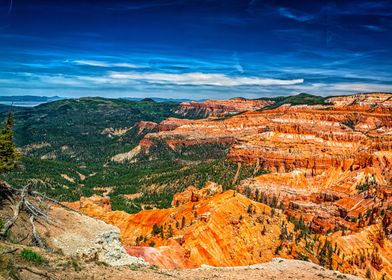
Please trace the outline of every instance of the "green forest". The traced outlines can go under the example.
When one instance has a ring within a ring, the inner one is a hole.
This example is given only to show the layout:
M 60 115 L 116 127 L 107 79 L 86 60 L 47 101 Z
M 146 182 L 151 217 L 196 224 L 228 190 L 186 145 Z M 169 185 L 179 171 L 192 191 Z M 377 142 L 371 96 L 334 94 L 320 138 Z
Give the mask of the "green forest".
M 14 139 L 23 154 L 15 169 L 1 176 L 15 187 L 20 187 L 32 180 L 37 190 L 61 201 L 76 201 L 82 196 L 89 196 L 103 193 L 105 188 L 109 188 L 113 209 L 133 213 L 154 207 L 165 208 L 170 206 L 173 195 L 191 185 L 201 187 L 209 180 L 222 184 L 226 189 L 230 188 L 238 166 L 225 160 L 225 156 L 229 147 L 222 144 L 195 145 L 175 152 L 160 142 L 152 149 L 148 158 L 142 155 L 133 163 L 115 163 L 110 160 L 112 156 L 129 151 L 144 137 L 145 133 L 138 134 L 138 130 L 133 126 L 140 121 L 160 122 L 169 117 L 182 118 L 176 112 L 179 104 L 174 102 L 132 101 L 120 99 L 83 98 L 56 101 L 31 108 L 9 107 L 2 108 L 0 116 L 4 119 L 11 110 L 14 117 Z M 255 166 L 246 166 L 241 169 L 239 180 L 252 175 Z M 107 128 L 116 129 L 127 129 L 126 133 L 119 135 L 108 135 L 102 132 Z M 133 201 L 123 197 L 127 194 L 139 194 Z

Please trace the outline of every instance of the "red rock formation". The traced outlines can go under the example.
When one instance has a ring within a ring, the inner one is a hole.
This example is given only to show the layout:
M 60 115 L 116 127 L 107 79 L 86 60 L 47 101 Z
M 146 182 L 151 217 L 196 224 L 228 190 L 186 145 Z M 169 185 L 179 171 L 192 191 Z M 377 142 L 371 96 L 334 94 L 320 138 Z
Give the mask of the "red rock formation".
M 336 245 L 336 251 L 343 260 L 349 263 L 351 267 L 353 267 L 355 272 L 363 276 L 370 272 L 372 276 L 372 279 L 389 279 L 392 275 L 392 263 L 391 259 L 392 255 L 392 241 L 385 238 L 385 234 L 380 223 L 371 226 L 367 227 L 360 232 L 355 234 L 333 238 L 333 241 Z
M 170 131 L 175 129 L 178 127 L 185 125 L 191 124 L 192 122 L 192 120 L 182 119 L 172 118 L 168 118 L 160 123 L 158 127 L 159 131 Z
M 266 106 L 274 104 L 274 101 L 270 100 L 254 100 L 242 98 L 233 98 L 228 100 L 208 100 L 201 102 L 192 101 L 190 102 L 184 102 L 180 104 L 180 109 L 176 112 L 186 116 L 191 114 L 191 116 L 195 115 L 203 117 L 216 116 L 221 116 L 230 115 L 242 112 L 249 111 L 253 111 L 264 108 Z
M 108 197 L 103 197 L 96 195 L 94 195 L 88 198 L 84 197 L 81 197 L 79 201 L 64 203 L 67 205 L 72 208 L 80 211 L 80 210 L 88 208 L 89 209 L 96 209 L 99 213 L 103 212 L 101 213 L 111 212 L 112 210 L 110 203 L 110 198 Z M 94 214 L 90 216 L 99 216 L 98 214 Z
M 366 110 L 367 107 L 343 106 L 335 101 L 339 105 L 325 106 L 282 106 L 276 109 L 257 112 L 249 112 L 226 119 L 186 120 L 171 119 L 162 123 L 163 129 L 158 133 L 147 134 L 143 143 L 148 143 L 147 147 L 153 145 L 158 139 L 162 140 L 174 149 L 178 146 L 208 143 L 234 143 L 227 158 L 234 161 L 249 162 L 254 163 L 260 160 L 260 167 L 274 171 L 292 170 L 299 167 L 307 168 L 311 172 L 318 172 L 332 165 L 347 169 L 367 166 L 374 158 L 368 156 L 378 151 L 388 151 L 392 149 L 392 115 L 384 110 L 389 106 L 389 100 L 372 105 L 371 109 Z M 170 129 L 166 128 L 168 122 Z M 373 99 L 377 96 L 372 94 Z
M 137 133 L 137 135 L 139 135 L 146 131 L 149 132 L 150 132 L 156 129 L 158 125 L 157 123 L 148 121 L 141 121 L 137 123 L 136 126 L 138 130 Z
M 328 98 L 329 105 L 305 106 L 284 106 L 269 110 L 247 112 L 224 119 L 212 118 L 201 120 L 189 120 L 169 119 L 158 125 L 159 132 L 147 134 L 140 144 L 142 151 L 148 153 L 151 147 L 161 141 L 173 149 L 207 143 L 225 143 L 231 145 L 227 159 L 240 163 L 253 164 L 256 171 L 263 168 L 271 173 L 241 181 L 236 190 L 244 195 L 230 191 L 222 193 L 220 187 L 211 183 L 203 191 L 190 186 L 185 192 L 173 196 L 173 208 L 145 210 L 133 215 L 108 209 L 96 202 L 82 201 L 78 207 L 81 211 L 120 227 L 123 241 L 129 253 L 139 256 L 161 267 L 197 267 L 203 264 L 219 266 L 245 265 L 270 260 L 275 253 L 288 258 L 306 256 L 311 260 L 347 272 L 355 272 L 364 277 L 368 270 L 377 279 L 384 275 L 392 277 L 391 215 L 392 203 L 392 94 L 380 93 Z M 293 231 L 293 225 L 285 221 L 286 216 L 301 222 L 301 229 Z M 270 208 L 264 204 L 282 209 L 272 218 Z M 223 108 L 215 107 L 207 110 L 219 112 Z M 226 104 L 241 103 L 241 100 L 232 100 Z M 287 231 L 282 223 L 288 225 Z
M 384 273 L 391 277 L 391 251 L 389 241 L 391 234 L 391 225 L 390 211 L 392 204 L 392 94 L 376 93 L 328 98 L 329 105 L 305 106 L 293 106 L 285 105 L 275 109 L 249 112 L 224 119 L 211 119 L 188 121 L 176 121 L 171 130 L 146 135 L 145 139 L 151 147 L 158 140 L 165 143 L 175 151 L 179 146 L 198 145 L 205 143 L 227 143 L 231 145 L 227 158 L 235 162 L 251 164 L 255 165 L 255 170 L 264 169 L 272 173 L 243 181 L 237 186 L 238 191 L 249 197 L 282 209 L 291 219 L 302 220 L 314 233 L 325 234 L 332 231 L 331 240 L 335 240 L 341 251 L 347 251 L 345 256 L 334 255 L 334 265 L 341 263 L 337 268 L 343 271 L 354 271 L 364 276 L 368 269 L 375 277 L 381 277 Z M 188 201 L 195 190 L 190 189 L 177 197 L 177 201 Z M 364 256 L 360 247 L 373 246 Z M 375 227 L 383 221 L 383 225 Z
M 271 209 L 266 205 L 252 201 L 240 194 L 233 191 L 221 192 L 221 187 L 209 182 L 206 189 L 197 192 L 200 196 L 197 201 L 184 199 L 179 207 L 164 209 L 144 210 L 136 214 L 129 214 L 119 211 L 108 211 L 95 202 L 87 202 L 83 198 L 79 210 L 89 215 L 103 220 L 120 228 L 122 242 L 130 254 L 142 257 L 152 264 L 162 267 L 172 268 L 181 267 L 198 267 L 203 264 L 215 266 L 232 266 L 253 264 L 272 260 L 276 248 L 280 243 L 279 237 L 282 224 L 287 223 L 282 215 L 278 213 L 271 216 Z M 185 197 L 193 189 L 189 189 L 177 197 Z M 292 231 L 292 225 L 288 225 L 288 232 Z
M 344 107 L 342 108 L 350 107 L 357 110 L 366 110 L 380 112 L 386 112 L 384 113 L 392 112 L 392 99 L 390 93 L 370 93 L 366 94 L 356 94 L 348 96 L 343 96 L 327 98 L 327 102 L 331 103 L 336 107 Z
M 175 194 L 173 198 L 172 205 L 173 207 L 177 207 L 186 203 L 191 202 L 198 202 L 205 199 L 209 197 L 211 197 L 217 194 L 222 193 L 223 189 L 221 185 L 218 185 L 212 182 L 207 182 L 204 188 L 200 189 L 200 190 L 197 188 L 193 186 L 188 187 L 184 192 Z

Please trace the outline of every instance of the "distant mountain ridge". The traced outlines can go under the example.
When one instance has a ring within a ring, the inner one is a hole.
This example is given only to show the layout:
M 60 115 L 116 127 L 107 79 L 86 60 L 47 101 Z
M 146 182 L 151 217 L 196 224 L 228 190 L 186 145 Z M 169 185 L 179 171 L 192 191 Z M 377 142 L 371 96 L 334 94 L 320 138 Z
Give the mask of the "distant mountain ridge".
M 44 96 L 22 95 L 20 96 L 0 96 L 0 104 L 7 105 L 7 106 L 26 107 L 33 107 L 43 103 L 46 103 L 64 99 L 64 97 L 54 96 L 48 96 L 50 97 Z M 0 110 L 4 110 L 2 107 Z
M 9 102 L 13 102 L 11 101 L 18 102 L 48 102 L 57 100 L 62 99 L 64 99 L 64 97 L 56 96 L 49 96 L 51 97 L 43 96 L 23 95 L 21 96 L 0 96 L 0 102 L 4 101 Z

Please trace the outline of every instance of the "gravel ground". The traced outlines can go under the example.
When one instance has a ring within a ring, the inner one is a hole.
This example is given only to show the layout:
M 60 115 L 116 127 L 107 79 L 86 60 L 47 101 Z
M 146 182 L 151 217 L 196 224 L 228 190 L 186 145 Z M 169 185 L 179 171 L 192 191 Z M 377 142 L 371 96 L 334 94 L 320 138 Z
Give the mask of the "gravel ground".
M 354 276 L 342 274 L 338 272 L 325 269 L 317 265 L 308 262 L 293 260 L 275 259 L 268 263 L 261 264 L 244 267 L 237 267 L 221 268 L 205 267 L 197 269 L 189 269 L 165 270 L 153 268 L 124 267 L 112 267 L 100 265 L 93 263 L 82 265 L 79 272 L 71 268 L 56 272 L 50 275 L 55 279 L 98 279 L 145 280 L 155 279 L 162 280 L 171 280 L 175 279 L 196 280 L 218 279 L 233 280 L 257 280 L 255 279 L 277 280 L 314 279 L 314 280 L 323 279 L 346 279 L 348 280 L 361 279 Z M 41 278 L 25 270 L 22 274 L 23 279 L 33 280 Z

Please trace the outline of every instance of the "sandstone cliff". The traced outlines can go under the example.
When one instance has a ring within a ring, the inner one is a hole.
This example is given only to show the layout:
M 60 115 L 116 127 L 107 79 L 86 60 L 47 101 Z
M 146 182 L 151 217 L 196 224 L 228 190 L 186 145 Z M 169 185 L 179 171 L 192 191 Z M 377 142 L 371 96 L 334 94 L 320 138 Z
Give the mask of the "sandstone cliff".
M 201 102 L 192 101 L 190 102 L 181 102 L 179 110 L 178 108 L 177 113 L 184 115 L 185 117 L 189 116 L 206 117 L 213 116 L 217 117 L 230 115 L 247 111 L 253 111 L 264 108 L 266 106 L 274 104 L 274 101 L 270 100 L 256 100 L 241 98 L 233 98 L 228 100 L 208 100 Z
M 199 191 L 195 191 L 192 198 L 192 188 L 176 196 L 174 202 L 175 208 L 164 209 L 145 210 L 133 215 L 118 211 L 109 211 L 90 199 L 82 199 L 79 206 L 79 210 L 87 214 L 117 226 L 120 228 L 122 242 L 131 255 L 141 257 L 151 263 L 161 267 L 171 268 L 182 267 L 199 267 L 204 264 L 215 266 L 228 266 L 245 265 L 269 261 L 274 257 L 276 248 L 281 244 L 280 237 L 282 224 L 288 223 L 282 214 L 275 213 L 266 205 L 252 201 L 240 194 L 233 191 L 222 192 L 220 187 L 209 182 L 206 187 Z M 287 231 L 292 231 L 293 226 L 288 224 Z
M 317 237 L 315 243 L 328 249 L 329 244 L 336 241 L 335 248 L 328 265 L 346 272 L 358 273 L 363 276 L 370 274 L 375 278 L 385 275 L 391 276 L 390 248 L 391 232 L 390 212 L 392 208 L 392 117 L 391 110 L 392 94 L 380 93 L 373 93 L 328 98 L 325 105 L 302 105 L 296 106 L 284 105 L 274 109 L 247 112 L 224 119 L 184 120 L 170 120 L 171 128 L 146 135 L 143 140 L 145 144 L 141 151 L 147 151 L 158 141 L 177 151 L 185 146 L 202 145 L 208 143 L 225 143 L 231 146 L 226 158 L 240 164 L 253 164 L 255 170 L 264 169 L 270 173 L 243 181 L 236 188 L 239 192 L 252 199 L 282 210 L 289 219 L 302 223 L 306 233 L 316 236 L 333 235 L 322 242 Z M 186 193 L 176 196 L 175 204 L 181 205 L 182 201 L 191 201 L 197 191 L 189 188 Z M 306 256 L 316 262 L 322 262 L 319 250 L 315 250 L 312 255 Z M 365 244 L 373 244 L 371 249 L 357 250 L 356 243 L 366 248 Z M 299 238 L 299 247 L 309 246 L 309 242 Z M 295 256 L 294 252 L 281 251 L 285 254 Z M 377 244 L 370 236 L 378 235 Z M 344 257 L 341 251 L 346 251 Z M 306 250 L 300 254 L 307 254 Z

